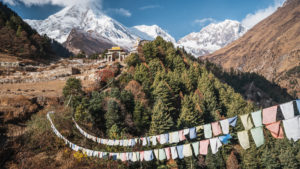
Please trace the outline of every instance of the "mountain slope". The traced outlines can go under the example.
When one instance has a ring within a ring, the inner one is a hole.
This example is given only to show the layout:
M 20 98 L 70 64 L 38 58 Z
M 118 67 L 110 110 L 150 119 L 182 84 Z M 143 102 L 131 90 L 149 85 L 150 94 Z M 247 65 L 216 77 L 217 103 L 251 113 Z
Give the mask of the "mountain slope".
M 222 49 L 208 56 L 204 57 L 204 59 L 208 59 L 218 64 L 227 69 L 232 68 L 247 72 L 255 72 L 261 74 L 269 80 L 277 83 L 281 86 L 288 89 L 291 94 L 300 96 L 300 81 L 299 77 L 300 55 L 300 1 L 296 0 L 289 0 L 273 14 L 255 26 L 250 30 L 241 38 Z
M 186 51 L 192 54 L 196 57 L 197 57 L 209 54 L 223 47 L 237 39 L 243 35 L 247 30 L 244 26 L 243 26 L 237 21 L 229 20 L 225 20 L 225 21 L 218 23 L 213 23 L 205 27 L 199 32 L 194 32 L 182 38 L 177 42 L 179 46 L 184 47 Z
M 45 59 L 52 59 L 60 57 L 68 57 L 72 54 L 59 43 L 52 39 L 46 36 L 40 36 L 37 31 L 33 29 L 25 22 L 16 13 L 0 2 L 0 53 L 6 55 L 20 57 L 29 59 L 37 61 L 45 61 Z
M 99 36 L 95 35 L 95 33 L 91 33 L 76 29 L 72 29 L 66 41 L 65 43 L 64 41 L 64 46 L 68 49 L 75 54 L 77 54 L 81 51 L 83 51 L 86 53 L 85 54 L 89 55 L 97 53 L 101 53 L 104 52 L 105 49 L 111 48 L 114 44 L 110 41 L 109 40 Z
M 164 40 L 171 42 L 174 44 L 176 43 L 175 39 L 169 34 L 164 30 L 157 25 L 147 26 L 149 25 L 139 25 L 131 28 L 132 31 L 136 34 L 143 39 L 148 40 L 154 40 L 157 36 L 161 36 Z
M 76 5 L 67 7 L 43 20 L 25 20 L 41 34 L 46 34 L 50 37 L 55 39 L 61 43 L 65 42 L 70 33 L 73 28 L 79 29 L 90 33 L 94 33 L 107 39 L 108 39 L 114 43 L 119 45 L 127 49 L 134 45 L 137 37 L 131 33 L 129 29 L 124 26 L 120 23 L 109 17 L 103 13 L 93 5 Z
M 46 58 L 53 54 L 51 48 L 51 44 L 49 39 L 41 36 L 26 23 L 14 12 L 6 6 L 0 2 L 0 53 L 1 53 L 27 58 L 36 58 L 34 59 L 42 58 Z

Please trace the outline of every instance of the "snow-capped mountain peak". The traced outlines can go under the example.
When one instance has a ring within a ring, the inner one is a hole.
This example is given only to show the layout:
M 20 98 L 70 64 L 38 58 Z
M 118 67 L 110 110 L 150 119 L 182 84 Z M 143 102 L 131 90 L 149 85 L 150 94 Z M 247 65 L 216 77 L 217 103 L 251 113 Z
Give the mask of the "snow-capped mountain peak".
M 134 44 L 137 38 L 135 35 L 131 34 L 131 31 L 120 23 L 101 12 L 96 6 L 90 5 L 73 5 L 75 6 L 66 7 L 57 13 L 50 16 L 44 20 L 24 20 L 28 23 L 34 28 L 41 34 L 47 34 L 51 38 L 55 39 L 61 43 L 65 42 L 70 33 L 73 28 L 75 28 L 89 32 L 95 32 L 97 35 L 108 39 L 114 43 L 128 49 Z
M 92 38 L 101 41 L 104 39 L 110 40 L 112 44 L 118 45 L 126 49 L 131 50 L 136 43 L 138 37 L 145 40 L 152 40 L 159 36 L 161 36 L 164 40 L 172 42 L 176 46 L 184 47 L 186 51 L 197 57 L 211 53 L 223 47 L 242 36 L 246 32 L 246 28 L 237 21 L 228 20 L 218 23 L 213 23 L 205 27 L 199 32 L 194 32 L 182 38 L 176 43 L 175 39 L 168 33 L 157 25 L 148 26 L 146 25 L 140 25 L 128 28 L 105 14 L 102 10 L 95 5 L 91 4 L 78 4 L 76 5 L 67 7 L 43 20 L 24 20 L 28 23 L 41 34 L 45 34 L 61 43 L 65 43 L 72 29 L 80 30 L 89 34 L 87 35 L 93 35 Z
M 148 40 L 152 40 L 159 36 L 170 42 L 176 43 L 175 39 L 165 31 L 156 25 L 149 26 L 143 25 L 136 26 L 132 28 L 128 28 L 123 25 L 117 21 L 104 14 L 100 9 L 93 5 L 80 5 L 82 4 L 66 7 L 60 11 L 50 16 L 44 20 L 24 20 L 28 23 L 34 28 L 41 34 L 45 34 L 61 43 L 65 43 L 72 29 L 76 29 L 91 33 L 100 37 L 105 38 L 109 40 L 114 44 L 116 44 L 124 48 L 129 49 L 134 46 L 138 37 L 142 39 Z
M 225 21 L 217 23 L 212 23 L 200 30 L 200 32 L 194 32 L 182 38 L 177 42 L 178 46 L 184 47 L 186 51 L 192 54 L 197 57 L 209 54 L 223 47 L 237 39 L 243 35 L 247 30 L 240 22 L 232 20 L 225 20 Z
M 137 25 L 132 28 L 132 30 L 134 33 L 139 35 L 143 37 L 141 38 L 148 40 L 152 40 L 156 38 L 157 36 L 161 36 L 164 40 L 169 41 L 175 44 L 176 42 L 174 38 L 164 30 L 157 25 L 147 26 L 149 25 Z

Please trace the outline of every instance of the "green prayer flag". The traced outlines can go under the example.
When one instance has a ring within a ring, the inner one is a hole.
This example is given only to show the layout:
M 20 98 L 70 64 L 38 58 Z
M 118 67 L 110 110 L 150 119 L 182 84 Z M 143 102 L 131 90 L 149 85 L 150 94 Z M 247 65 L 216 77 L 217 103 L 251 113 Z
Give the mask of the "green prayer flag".
M 256 127 L 258 128 L 254 128 L 250 130 L 253 138 L 257 148 L 258 147 L 259 147 L 264 144 L 265 140 L 264 139 L 263 128 L 261 127 Z
M 262 126 L 262 112 L 260 109 L 259 111 L 253 112 L 251 114 L 255 127 L 258 127 Z
M 205 138 L 211 138 L 212 137 L 212 133 L 211 124 L 205 124 L 204 127 L 204 132 Z
M 166 157 L 165 150 L 163 149 L 159 149 L 159 160 L 161 160 L 161 161 L 166 159 Z

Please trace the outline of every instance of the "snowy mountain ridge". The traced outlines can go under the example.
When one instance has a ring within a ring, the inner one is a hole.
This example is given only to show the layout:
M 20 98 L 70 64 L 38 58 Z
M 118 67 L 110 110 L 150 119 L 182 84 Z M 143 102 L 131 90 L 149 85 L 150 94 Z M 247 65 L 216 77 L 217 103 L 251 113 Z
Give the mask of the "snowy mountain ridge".
M 120 23 L 113 19 L 109 17 L 96 8 L 89 6 L 84 7 L 77 5 L 65 8 L 60 11 L 44 20 L 24 20 L 41 34 L 47 34 L 51 38 L 55 39 L 61 43 L 66 41 L 72 29 L 74 28 L 86 31 L 87 32 L 93 32 L 103 37 L 108 39 L 114 43 L 126 48 L 130 48 L 136 41 L 137 37 L 130 32 L 128 28 L 124 26 Z
M 157 36 L 161 36 L 164 40 L 171 42 L 174 44 L 176 44 L 176 40 L 168 33 L 157 25 L 147 26 L 149 25 L 138 25 L 131 28 L 134 32 L 138 32 L 137 31 L 144 33 L 146 36 L 142 38 L 146 40 L 152 40 L 156 38 Z
M 247 32 L 247 30 L 240 22 L 232 20 L 225 20 L 225 21 L 217 23 L 212 23 L 202 29 L 198 32 L 193 32 L 182 38 L 176 43 L 180 47 L 184 47 L 186 51 L 192 54 L 196 57 L 202 56 L 205 55 L 212 53 L 217 50 L 236 40 L 240 37 L 245 33 Z
M 45 34 L 61 43 L 65 43 L 72 29 L 77 29 L 92 33 L 99 36 L 99 38 L 105 38 L 109 40 L 113 43 L 118 45 L 124 48 L 129 49 L 135 44 L 138 37 L 142 39 L 148 40 L 152 40 L 156 38 L 156 36 L 162 36 L 166 40 L 175 43 L 175 39 L 159 27 L 157 25 L 149 26 L 137 26 L 132 28 L 128 28 L 117 21 L 111 18 L 92 5 L 85 6 L 79 5 L 73 5 L 75 6 L 66 7 L 60 11 L 50 16 L 44 20 L 24 20 L 41 34 Z
M 205 27 L 198 32 L 194 32 L 182 38 L 177 42 L 168 32 L 156 25 L 149 26 L 147 25 L 139 25 L 128 28 L 105 14 L 95 6 L 91 5 L 76 5 L 67 7 L 43 20 L 24 20 L 41 34 L 45 34 L 61 43 L 65 42 L 70 34 L 71 30 L 75 29 L 84 31 L 92 35 L 94 39 L 100 39 L 98 40 L 108 39 L 113 44 L 118 45 L 130 51 L 135 44 L 138 38 L 145 40 L 152 40 L 159 36 L 161 36 L 164 40 L 172 42 L 175 46 L 184 47 L 186 51 L 190 53 L 196 57 L 205 55 L 213 52 L 223 47 L 242 36 L 247 31 L 248 30 L 237 21 L 228 20 L 218 23 L 213 23 Z

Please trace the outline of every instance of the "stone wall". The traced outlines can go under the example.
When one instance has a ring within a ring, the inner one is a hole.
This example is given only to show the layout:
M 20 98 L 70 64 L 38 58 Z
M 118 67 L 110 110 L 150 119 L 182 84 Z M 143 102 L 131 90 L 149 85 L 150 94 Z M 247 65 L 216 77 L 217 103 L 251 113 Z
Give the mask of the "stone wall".
M 13 68 L 18 67 L 20 66 L 20 63 L 18 62 L 0 62 L 0 67 L 15 67 Z

